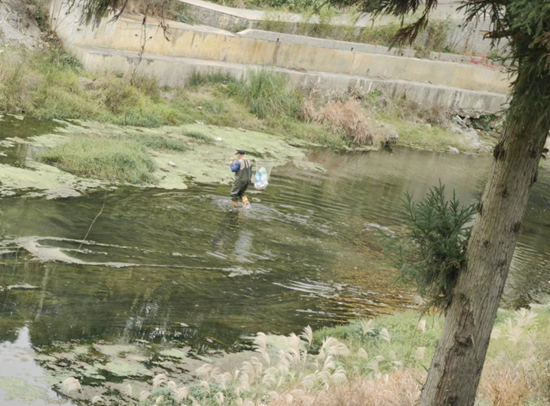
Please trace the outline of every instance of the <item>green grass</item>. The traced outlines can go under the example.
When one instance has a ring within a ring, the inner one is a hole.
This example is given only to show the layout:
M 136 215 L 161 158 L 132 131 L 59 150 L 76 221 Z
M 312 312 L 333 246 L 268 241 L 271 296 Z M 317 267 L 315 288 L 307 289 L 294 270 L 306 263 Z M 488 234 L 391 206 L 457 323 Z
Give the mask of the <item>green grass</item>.
M 200 122 L 207 124 L 267 132 L 291 140 L 297 140 L 332 147 L 337 146 L 342 147 L 346 144 L 340 136 L 319 125 L 304 123 L 297 117 L 300 106 L 300 95 L 287 89 L 282 78 L 270 72 L 253 74 L 249 83 L 235 85 L 225 76 L 206 77 L 195 74 L 190 87 L 184 90 L 165 88 L 161 91 L 154 80 L 141 77 L 131 77 L 113 74 L 95 74 L 84 71 L 75 59 L 57 48 L 43 53 L 13 51 L 0 54 L 0 113 L 26 114 L 41 119 L 77 119 L 122 125 L 154 128 L 165 125 L 179 125 Z M 153 148 L 180 150 L 185 147 L 163 140 L 148 140 Z M 210 142 L 204 137 L 202 142 Z
M 463 152 L 467 151 L 464 145 L 460 142 L 460 138 L 438 125 L 432 125 L 421 123 L 413 124 L 392 114 L 385 113 L 381 113 L 378 118 L 385 123 L 391 125 L 399 134 L 399 144 L 410 148 L 433 151 L 448 151 L 450 147 L 454 147 Z
M 214 139 L 210 136 L 197 131 L 188 131 L 184 132 L 184 135 L 193 139 L 200 142 L 211 145 L 215 143 Z
M 145 133 L 133 133 L 132 135 L 125 137 L 129 140 L 134 141 L 148 148 L 159 150 L 164 150 L 184 152 L 188 150 L 189 148 L 187 144 L 184 141 L 167 136 L 147 134 Z
M 94 138 L 81 136 L 72 138 L 67 142 L 59 145 L 43 153 L 40 159 L 45 163 L 57 166 L 61 169 L 79 176 L 93 178 L 115 182 L 125 182 L 133 184 L 146 184 L 155 183 L 155 178 L 151 175 L 155 168 L 154 161 L 145 148 L 141 143 L 126 139 L 119 139 L 99 137 Z
M 428 368 L 440 335 L 443 318 L 439 316 L 420 317 L 418 312 L 410 311 L 387 316 L 376 317 L 371 325 L 372 331 L 365 334 L 360 322 L 355 322 L 345 325 L 338 326 L 317 331 L 314 335 L 316 344 L 328 337 L 334 337 L 346 344 L 352 353 L 357 353 L 361 348 L 372 358 L 376 356 L 381 356 L 385 359 L 379 362 L 379 367 L 382 372 L 390 372 L 395 365 L 395 361 L 399 361 L 404 367 L 423 368 Z M 355 357 L 347 357 L 344 361 L 347 369 L 352 370 L 358 368 L 362 374 L 369 373 L 370 366 L 360 359 Z M 417 327 L 421 319 L 426 320 L 426 329 L 424 333 Z M 422 347 L 427 349 L 421 360 L 417 354 L 417 349 Z M 387 329 L 390 342 L 383 338 L 382 329 Z
M 191 87 L 195 87 L 206 84 L 219 83 L 226 84 L 235 82 L 230 76 L 221 74 L 204 75 L 197 72 L 193 72 L 193 73 L 189 79 L 187 84 Z
M 269 70 L 264 69 L 257 71 L 251 70 L 248 75 L 248 79 L 244 83 L 234 84 L 230 87 L 231 94 L 247 106 L 252 114 L 257 115 L 260 119 L 264 119 L 268 117 L 284 117 L 297 118 L 300 112 L 300 108 L 303 97 L 296 91 L 291 90 L 288 86 L 286 78 L 280 74 Z
M 333 131 L 329 125 L 322 125 L 310 118 L 306 120 L 302 117 L 302 105 L 305 95 L 288 87 L 286 79 L 273 71 L 263 70 L 250 73 L 247 81 L 237 82 L 222 75 L 207 77 L 196 75 L 190 79 L 191 85 L 185 89 L 160 88 L 154 79 L 136 76 L 126 76 L 114 74 L 94 74 L 85 71 L 72 56 L 56 48 L 41 53 L 17 51 L 10 51 L 0 54 L 0 113 L 26 114 L 41 119 L 77 119 L 128 126 L 148 127 L 152 128 L 168 125 L 174 126 L 199 122 L 204 124 L 266 132 L 282 138 L 295 145 L 316 146 L 345 151 L 351 145 L 347 135 Z M 412 122 L 431 122 L 423 118 L 411 119 L 418 109 L 412 109 L 404 119 L 389 107 L 373 107 L 364 102 L 366 111 L 376 110 L 375 117 L 393 127 L 399 132 L 401 145 L 430 150 L 448 150 L 449 145 L 464 150 L 455 136 L 436 124 L 430 127 Z M 186 145 L 180 141 L 141 136 L 137 141 L 153 149 L 185 150 Z M 317 111 L 323 108 L 327 101 L 316 95 Z M 213 142 L 207 137 L 189 135 L 193 139 L 207 143 Z

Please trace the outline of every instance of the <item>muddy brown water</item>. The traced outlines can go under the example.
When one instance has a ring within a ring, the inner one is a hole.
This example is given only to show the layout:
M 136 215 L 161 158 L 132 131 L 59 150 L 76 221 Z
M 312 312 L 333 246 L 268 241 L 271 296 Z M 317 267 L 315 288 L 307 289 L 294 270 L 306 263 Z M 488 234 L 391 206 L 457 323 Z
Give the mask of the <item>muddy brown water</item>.
M 163 346 L 189 346 L 197 354 L 210 350 L 236 351 L 247 346 L 245 338 L 259 331 L 281 334 L 300 331 L 306 325 L 318 328 L 364 316 L 387 313 L 416 306 L 412 288 L 395 284 L 396 274 L 385 264 L 375 237 L 380 229 L 402 228 L 401 203 L 405 191 L 420 197 L 441 180 L 467 204 L 478 200 L 490 166 L 490 158 L 403 150 L 392 153 L 346 154 L 311 152 L 309 159 L 323 166 L 326 172 L 312 172 L 290 166 L 273 168 L 269 189 L 251 193 L 253 204 L 250 211 L 232 209 L 226 185 L 195 184 L 186 191 L 171 191 L 128 187 L 90 193 L 81 197 L 59 199 L 31 198 L 16 195 L 0 199 L 4 236 L 0 249 L 2 265 L 0 273 L 0 344 L 0 359 L 13 359 L 18 343 L 28 349 L 43 349 L 55 344 L 103 342 L 116 343 L 148 342 Z M 521 306 L 546 299 L 550 289 L 550 170 L 544 165 L 533 191 L 504 301 L 506 306 Z M 40 123 L 11 120 L 11 134 L 16 124 L 21 138 L 46 132 Z M 5 145 L 0 164 L 23 165 L 24 148 Z M 14 375 L 9 362 L 0 363 L 0 400 L 2 396 L 2 379 Z M 92 226 L 86 242 L 81 241 L 103 206 L 103 211 Z M 22 401 L 5 398 L 2 404 L 17 405 Z M 28 370 L 39 366 L 31 358 Z

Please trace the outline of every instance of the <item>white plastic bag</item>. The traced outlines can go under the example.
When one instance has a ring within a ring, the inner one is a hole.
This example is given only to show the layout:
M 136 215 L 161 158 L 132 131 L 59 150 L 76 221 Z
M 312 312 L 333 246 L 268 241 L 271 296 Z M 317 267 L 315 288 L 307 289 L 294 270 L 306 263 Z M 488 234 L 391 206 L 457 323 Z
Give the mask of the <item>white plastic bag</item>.
M 260 190 L 264 190 L 267 188 L 268 184 L 268 175 L 266 169 L 263 167 L 256 172 L 254 185 L 255 189 Z

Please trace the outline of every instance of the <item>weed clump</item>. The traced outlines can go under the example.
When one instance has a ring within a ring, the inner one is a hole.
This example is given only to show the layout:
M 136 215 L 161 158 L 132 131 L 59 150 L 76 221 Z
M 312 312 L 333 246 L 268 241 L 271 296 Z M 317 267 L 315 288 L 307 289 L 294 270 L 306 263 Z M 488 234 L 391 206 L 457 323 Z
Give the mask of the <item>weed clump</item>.
M 344 103 L 336 102 L 327 104 L 317 115 L 316 119 L 319 123 L 327 125 L 332 131 L 342 133 L 355 145 L 374 145 L 374 136 L 369 124 L 366 114 L 356 100 L 350 100 Z M 310 112 L 304 114 L 310 114 Z
M 191 138 L 203 143 L 211 145 L 215 143 L 213 138 L 210 136 L 200 132 L 196 131 L 187 131 L 183 133 L 185 134 L 184 135 Z
M 219 83 L 224 84 L 233 83 L 234 81 L 230 76 L 223 74 L 218 74 L 206 75 L 199 73 L 201 72 L 194 71 L 189 78 L 187 82 L 187 86 L 192 87 L 196 87 L 207 84 L 214 84 Z
M 169 150 L 183 152 L 188 150 L 189 148 L 187 144 L 184 141 L 166 136 L 158 135 L 154 135 L 143 133 L 137 133 L 130 136 L 126 137 L 126 139 L 137 142 L 145 147 L 158 150 Z
M 251 112 L 262 119 L 269 117 L 284 117 L 286 116 L 295 118 L 299 117 L 302 98 L 298 92 L 290 90 L 287 84 L 287 80 L 281 75 L 269 70 L 264 69 L 257 71 L 249 71 L 248 79 L 242 83 L 234 84 L 230 89 L 231 93 L 248 106 Z
M 154 161 L 141 144 L 135 141 L 122 139 L 106 138 L 76 137 L 63 144 L 57 146 L 43 153 L 41 157 L 42 162 L 56 166 L 61 169 L 79 176 L 87 177 L 117 182 L 126 182 L 132 184 L 146 184 L 155 183 L 155 179 L 152 174 L 155 168 Z

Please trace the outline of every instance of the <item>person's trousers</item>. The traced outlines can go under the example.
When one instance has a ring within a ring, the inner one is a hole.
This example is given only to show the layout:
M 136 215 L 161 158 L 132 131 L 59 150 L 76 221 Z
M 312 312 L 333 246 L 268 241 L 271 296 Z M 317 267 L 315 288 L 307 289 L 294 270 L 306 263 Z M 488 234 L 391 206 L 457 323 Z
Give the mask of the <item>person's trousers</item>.
M 240 201 L 246 192 L 249 186 L 248 182 L 245 183 L 241 182 L 235 182 L 232 188 L 230 193 L 233 201 L 237 202 Z

